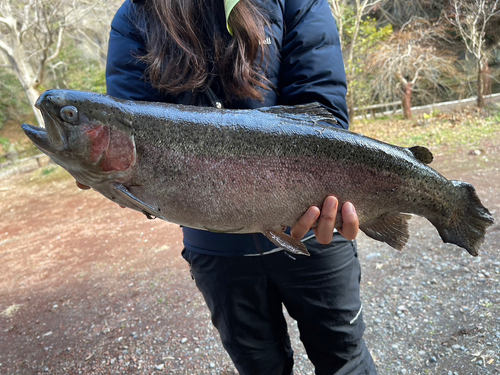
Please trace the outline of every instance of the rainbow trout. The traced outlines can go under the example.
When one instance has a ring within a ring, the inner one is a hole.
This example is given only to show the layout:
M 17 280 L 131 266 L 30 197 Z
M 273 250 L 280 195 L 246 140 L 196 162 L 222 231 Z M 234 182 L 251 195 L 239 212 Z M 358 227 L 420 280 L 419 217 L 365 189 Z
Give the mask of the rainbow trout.
M 185 226 L 210 231 L 232 233 L 262 233 L 278 246 L 294 253 L 308 254 L 304 245 L 283 232 L 284 227 L 292 226 L 311 205 L 320 206 L 327 195 L 338 197 L 340 207 L 346 200 L 354 203 L 360 220 L 360 229 L 370 237 L 400 250 L 409 239 L 408 220 L 412 213 L 427 218 L 437 229 L 443 241 L 456 244 L 476 257 L 487 227 L 493 223 L 493 218 L 480 201 L 472 185 L 465 182 L 448 180 L 427 165 L 432 161 L 432 153 L 424 147 L 402 148 L 334 127 L 336 119 L 317 103 L 289 107 L 280 106 L 250 110 L 231 110 L 146 102 L 123 101 L 106 95 L 66 90 L 50 90 L 41 95 L 36 104 L 43 114 L 46 129 L 23 124 L 23 130 L 39 149 L 68 171 L 80 183 L 87 185 L 118 204 L 142 212 L 149 218 L 155 217 Z M 335 227 L 341 227 L 341 215 L 339 211 Z

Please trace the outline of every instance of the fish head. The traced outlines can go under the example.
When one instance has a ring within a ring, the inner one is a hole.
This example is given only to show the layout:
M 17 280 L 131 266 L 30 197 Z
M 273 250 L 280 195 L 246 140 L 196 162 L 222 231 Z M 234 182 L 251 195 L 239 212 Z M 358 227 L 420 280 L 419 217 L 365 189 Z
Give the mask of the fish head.
M 127 171 L 135 164 L 136 159 L 134 139 L 128 114 L 122 102 L 105 95 L 69 90 L 50 90 L 43 93 L 37 101 L 35 106 L 41 111 L 45 124 L 45 128 L 25 124 L 21 126 L 28 137 L 41 151 L 50 156 L 52 160 L 67 170 L 80 182 L 91 186 L 105 178 Z

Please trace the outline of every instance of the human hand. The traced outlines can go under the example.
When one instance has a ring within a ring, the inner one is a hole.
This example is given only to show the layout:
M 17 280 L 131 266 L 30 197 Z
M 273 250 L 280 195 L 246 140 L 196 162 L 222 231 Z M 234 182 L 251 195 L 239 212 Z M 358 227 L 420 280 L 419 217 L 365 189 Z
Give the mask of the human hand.
M 321 244 L 328 244 L 332 241 L 338 206 L 338 201 L 336 197 L 332 196 L 328 196 L 323 203 L 321 210 L 315 206 L 311 206 L 306 212 L 292 228 L 291 233 L 292 237 L 301 240 L 317 221 L 317 226 L 313 229 L 317 239 Z M 342 236 L 349 240 L 354 240 L 358 234 L 359 228 L 359 220 L 353 204 L 347 201 L 342 207 L 342 228 L 336 228 Z

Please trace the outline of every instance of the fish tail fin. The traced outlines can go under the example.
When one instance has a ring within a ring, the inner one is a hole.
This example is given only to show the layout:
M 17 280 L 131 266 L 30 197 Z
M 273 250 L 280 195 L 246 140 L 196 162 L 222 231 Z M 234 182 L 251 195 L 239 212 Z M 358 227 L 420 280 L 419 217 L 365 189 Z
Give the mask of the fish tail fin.
M 460 181 L 450 181 L 459 192 L 459 199 L 456 211 L 452 215 L 446 226 L 441 223 L 434 223 L 443 241 L 449 243 L 455 244 L 467 250 L 473 256 L 477 256 L 479 248 L 483 241 L 487 228 L 494 223 L 494 219 L 486 207 L 483 206 L 474 188 L 471 184 Z

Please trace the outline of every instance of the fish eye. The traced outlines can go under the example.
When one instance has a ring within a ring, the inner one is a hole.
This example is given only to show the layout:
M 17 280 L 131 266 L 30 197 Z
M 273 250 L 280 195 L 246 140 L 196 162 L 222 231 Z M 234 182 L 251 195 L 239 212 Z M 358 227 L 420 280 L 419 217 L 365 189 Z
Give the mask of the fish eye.
M 76 107 L 72 106 L 64 106 L 60 111 L 60 115 L 63 120 L 67 122 L 73 123 L 77 121 L 78 119 L 78 110 Z

